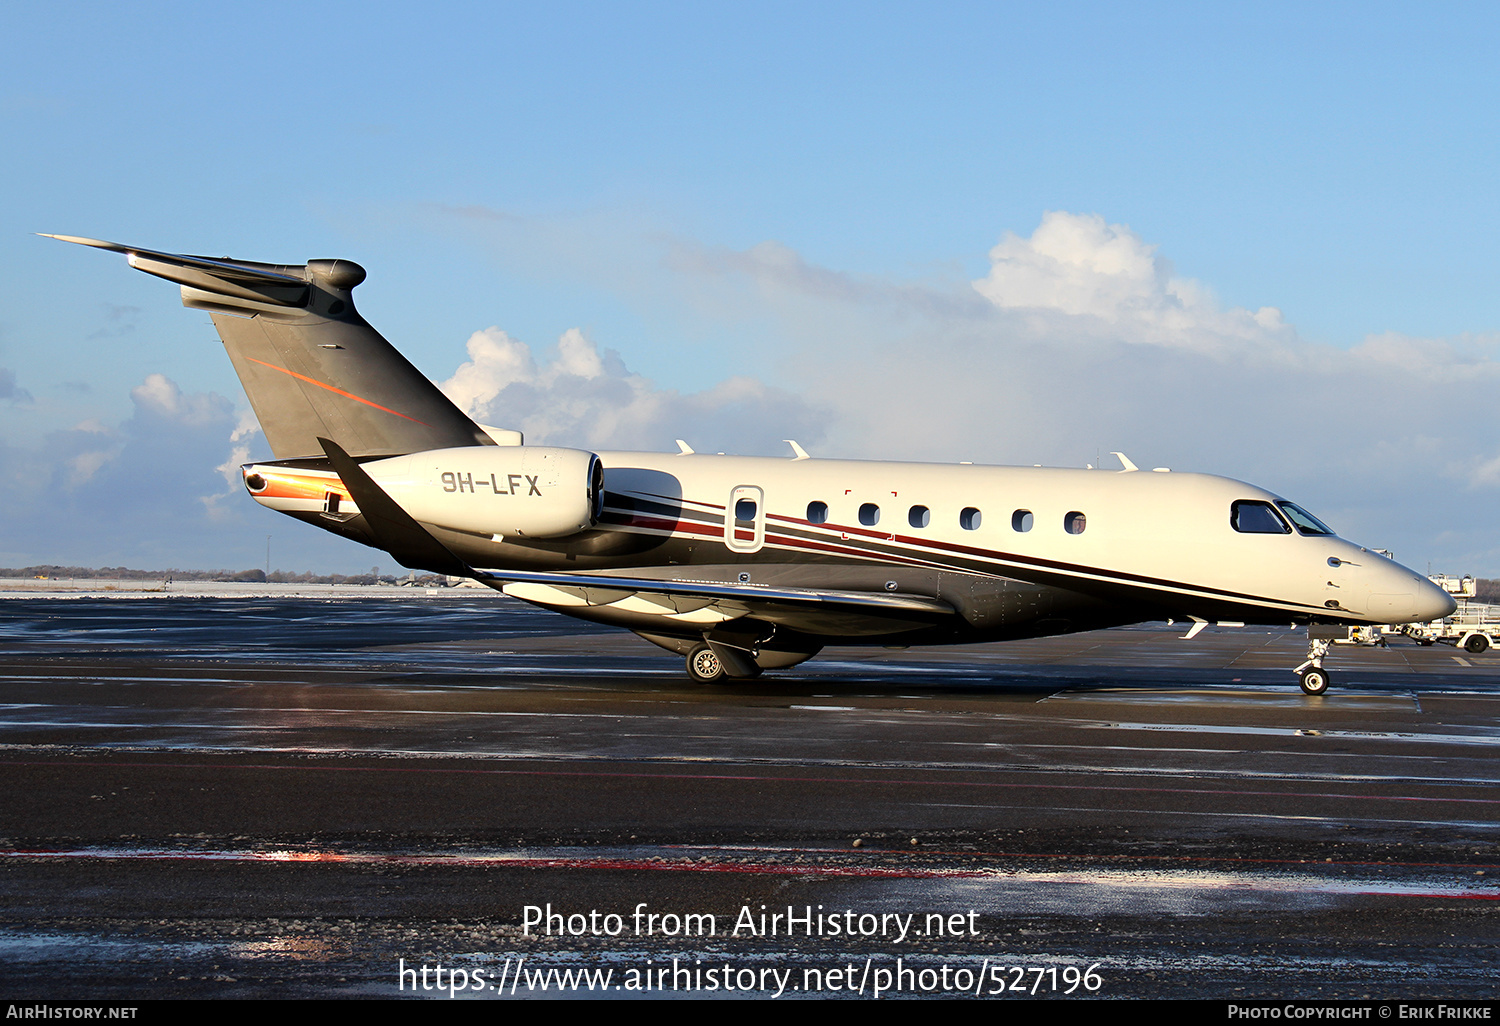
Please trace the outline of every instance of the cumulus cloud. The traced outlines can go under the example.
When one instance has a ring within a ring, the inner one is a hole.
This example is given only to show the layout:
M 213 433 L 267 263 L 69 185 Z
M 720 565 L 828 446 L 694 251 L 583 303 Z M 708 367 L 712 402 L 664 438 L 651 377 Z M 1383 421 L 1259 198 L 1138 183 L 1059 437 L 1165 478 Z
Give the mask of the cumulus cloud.
M 214 468 L 224 482 L 223 490 L 199 497 L 210 517 L 216 520 L 223 520 L 233 515 L 225 504 L 226 500 L 237 498 L 242 494 L 243 487 L 240 467 L 252 461 L 252 449 L 249 439 L 260 432 L 260 427 L 252 410 L 247 407 L 239 411 L 238 420 L 229 437 L 231 445 L 226 459 Z
M 731 438 L 738 452 L 778 452 L 789 432 L 815 443 L 822 438 L 821 417 L 813 403 L 746 377 L 734 377 L 707 390 L 684 395 L 658 386 L 629 370 L 615 351 L 601 351 L 577 328 L 561 335 L 553 352 L 538 358 L 529 346 L 496 327 L 473 333 L 466 344 L 469 358 L 440 388 L 464 411 L 482 423 L 521 430 L 531 443 L 629 449 L 669 449 L 672 439 L 685 437 L 706 448 Z
M 184 394 L 177 384 L 163 374 L 154 373 L 147 376 L 143 383 L 130 391 L 137 408 L 137 417 L 167 421 L 190 427 L 199 427 L 224 420 L 232 408 L 228 400 L 214 393 Z
M 1171 264 L 1125 225 L 1108 225 L 1101 216 L 1048 212 L 1029 239 L 1008 232 L 989 254 L 991 265 L 986 277 L 972 284 L 996 309 L 1046 312 L 1060 316 L 1053 326 L 1067 323 L 1073 332 L 1136 344 L 1147 344 L 1203 352 L 1237 349 L 1267 355 L 1295 343 L 1295 334 L 1276 307 L 1222 309 L 1209 289 L 1195 281 L 1176 276 Z
M 166 375 L 152 373 L 131 391 L 133 414 L 116 425 L 92 418 L 44 436 L 36 446 L 0 448 L 0 476 L 10 484 L 0 496 L 0 515 L 12 536 L 4 548 L 7 561 L 14 564 L 58 562 L 102 565 L 219 566 L 225 561 L 214 553 L 226 540 L 208 528 L 212 520 L 235 522 L 242 510 L 216 508 L 215 500 L 226 447 L 249 433 L 231 401 L 215 393 L 186 393 Z

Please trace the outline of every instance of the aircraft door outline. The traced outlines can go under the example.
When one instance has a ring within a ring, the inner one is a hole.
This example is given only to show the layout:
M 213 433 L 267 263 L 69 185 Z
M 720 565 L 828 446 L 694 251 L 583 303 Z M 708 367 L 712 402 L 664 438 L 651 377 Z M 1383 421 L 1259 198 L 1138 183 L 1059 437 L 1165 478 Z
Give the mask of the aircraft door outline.
M 751 553 L 758 551 L 763 547 L 765 531 L 765 507 L 762 489 L 756 486 L 740 485 L 732 490 L 725 512 L 725 544 L 732 551 Z

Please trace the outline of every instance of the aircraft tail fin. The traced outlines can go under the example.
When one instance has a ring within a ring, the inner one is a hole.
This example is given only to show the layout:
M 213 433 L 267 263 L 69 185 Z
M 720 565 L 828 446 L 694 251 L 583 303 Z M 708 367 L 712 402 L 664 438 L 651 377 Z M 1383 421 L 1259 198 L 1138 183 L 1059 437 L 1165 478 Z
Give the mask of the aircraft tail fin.
M 92 239 L 50 234 L 58 240 L 124 253 L 130 266 L 181 285 L 184 306 L 209 311 L 277 459 L 326 456 L 320 439 L 330 439 L 357 456 L 388 456 L 433 449 L 496 444 L 489 434 L 461 411 L 357 313 L 351 292 L 365 277 L 364 268 L 348 260 L 311 260 L 303 265 L 282 265 L 159 252 Z

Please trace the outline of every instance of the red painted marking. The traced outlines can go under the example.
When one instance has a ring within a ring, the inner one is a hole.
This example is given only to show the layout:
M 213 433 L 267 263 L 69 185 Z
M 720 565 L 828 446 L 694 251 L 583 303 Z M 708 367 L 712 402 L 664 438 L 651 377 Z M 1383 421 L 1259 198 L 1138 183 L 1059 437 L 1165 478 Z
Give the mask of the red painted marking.
M 660 518 L 624 514 L 611 511 L 606 514 L 605 521 L 616 526 L 668 531 L 673 534 L 716 539 L 720 537 L 718 529 L 689 520 L 672 521 Z
M 266 367 L 289 375 L 303 381 L 363 404 L 425 426 L 430 426 L 418 420 L 333 386 L 282 367 L 277 366 L 254 358 L 246 357 L 252 361 Z

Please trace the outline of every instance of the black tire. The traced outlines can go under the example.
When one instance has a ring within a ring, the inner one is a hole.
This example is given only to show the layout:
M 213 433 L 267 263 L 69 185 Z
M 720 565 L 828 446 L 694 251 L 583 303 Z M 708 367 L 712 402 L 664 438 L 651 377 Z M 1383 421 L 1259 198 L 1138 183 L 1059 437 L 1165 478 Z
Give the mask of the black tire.
M 1474 634 L 1464 641 L 1464 649 L 1471 654 L 1480 654 L 1486 651 L 1490 646 L 1490 642 L 1488 637 L 1482 634 Z
M 727 675 L 721 662 L 710 646 L 703 644 L 693 649 L 686 659 L 687 674 L 696 682 L 704 684 L 716 684 L 727 680 Z
M 1304 670 L 1300 676 L 1300 684 L 1303 691 L 1309 696 L 1321 696 L 1327 692 L 1330 682 L 1328 672 L 1320 668 L 1315 667 Z

